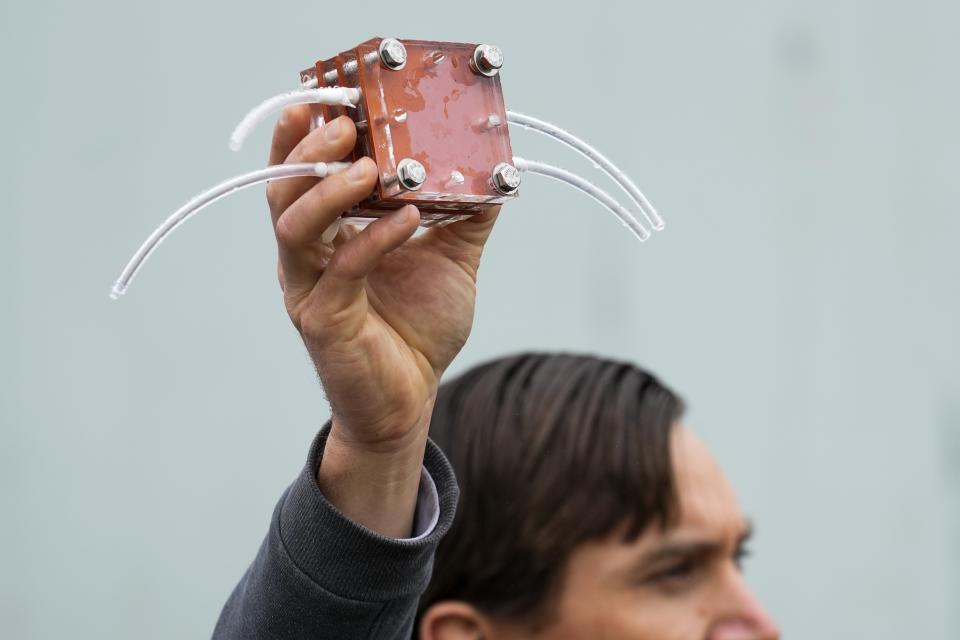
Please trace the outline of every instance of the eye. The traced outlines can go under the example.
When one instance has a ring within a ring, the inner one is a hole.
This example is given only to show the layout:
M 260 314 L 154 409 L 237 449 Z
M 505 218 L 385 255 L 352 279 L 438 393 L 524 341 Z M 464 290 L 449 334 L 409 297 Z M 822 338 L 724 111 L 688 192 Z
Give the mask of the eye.
M 690 574 L 693 569 L 692 563 L 688 561 L 683 561 L 674 564 L 667 568 L 662 570 L 654 575 L 654 579 L 668 579 L 684 577 Z
M 692 581 L 696 577 L 698 566 L 696 563 L 690 560 L 682 560 L 669 565 L 650 576 L 649 581 L 655 585 L 670 589 L 676 589 L 681 587 Z

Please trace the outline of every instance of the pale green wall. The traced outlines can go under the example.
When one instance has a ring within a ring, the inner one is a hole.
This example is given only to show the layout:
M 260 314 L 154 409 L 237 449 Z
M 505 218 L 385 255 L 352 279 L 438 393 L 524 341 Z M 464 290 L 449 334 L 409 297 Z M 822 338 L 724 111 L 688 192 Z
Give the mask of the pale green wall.
M 528 177 L 521 200 L 506 210 L 485 259 L 475 333 L 455 368 L 526 347 L 592 351 L 643 362 L 681 390 L 692 406 L 690 421 L 715 447 L 758 526 L 751 580 L 792 638 L 950 639 L 960 637 L 960 438 L 958 198 L 959 4 L 944 2 L 592 2 L 561 9 L 492 0 L 482 3 L 351 3 L 125 2 L 3 3 L 0 7 L 0 160 L 3 214 L 0 220 L 0 629 L 2 638 L 163 638 L 208 636 L 222 603 L 262 540 L 275 499 L 301 465 L 312 434 L 326 417 L 323 396 L 277 296 L 272 241 L 260 189 L 223 201 L 165 243 L 123 302 L 108 301 L 108 286 L 137 244 L 170 210 L 210 183 L 263 163 L 269 127 L 260 129 L 240 156 L 226 150 L 228 131 L 251 104 L 293 85 L 300 68 L 375 35 L 495 42 L 505 50 L 504 88 L 509 106 L 568 126 L 620 161 L 663 212 L 669 230 L 640 246 L 600 208 L 556 184 Z M 517 154 L 591 172 L 578 157 L 527 132 L 514 133 Z

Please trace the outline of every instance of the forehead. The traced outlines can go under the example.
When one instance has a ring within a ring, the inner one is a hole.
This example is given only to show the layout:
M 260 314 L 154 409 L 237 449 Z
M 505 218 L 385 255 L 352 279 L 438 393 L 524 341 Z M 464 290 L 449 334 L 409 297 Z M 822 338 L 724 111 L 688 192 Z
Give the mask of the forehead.
M 667 535 L 689 533 L 738 536 L 744 527 L 744 519 L 734 490 L 716 460 L 702 440 L 683 425 L 678 424 L 672 431 L 671 446 L 678 502 L 680 507 L 680 517 L 675 527 Z
M 625 527 L 605 538 L 581 544 L 572 554 L 567 569 L 567 598 L 575 602 L 579 597 L 591 602 L 589 594 L 608 593 L 603 586 L 613 585 L 615 590 L 632 581 L 640 567 L 641 574 L 658 552 L 676 545 L 707 545 L 718 550 L 733 550 L 749 531 L 749 525 L 741 511 L 733 489 L 706 445 L 694 434 L 678 423 L 671 432 L 671 450 L 680 517 L 666 531 L 658 526 L 649 526 L 637 539 L 624 539 Z

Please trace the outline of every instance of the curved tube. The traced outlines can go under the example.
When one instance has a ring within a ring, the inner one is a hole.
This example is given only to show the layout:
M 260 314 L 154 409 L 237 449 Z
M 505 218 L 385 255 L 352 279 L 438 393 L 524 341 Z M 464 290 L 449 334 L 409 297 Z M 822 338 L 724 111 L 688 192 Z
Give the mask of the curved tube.
M 572 148 L 591 161 L 619 185 L 636 204 L 654 229 L 660 230 L 664 229 L 664 222 L 653 207 L 632 181 L 617 167 L 600 152 L 589 144 L 563 129 L 552 124 L 524 114 L 507 110 L 507 116 L 508 122 L 543 134 L 553 138 Z
M 585 193 L 606 207 L 612 213 L 641 241 L 647 240 L 650 236 L 650 232 L 637 221 L 630 212 L 608 194 L 592 183 L 585 179 L 562 168 L 536 161 L 528 160 L 518 157 L 514 157 L 514 166 L 521 171 L 542 175 L 565 183 Z
M 268 167 L 231 178 L 194 197 L 165 220 L 143 243 L 125 267 L 111 290 L 110 296 L 113 300 L 126 293 L 133 279 L 156 248 L 179 226 L 207 206 L 224 197 L 244 188 L 271 180 L 298 177 L 316 177 L 323 178 L 347 169 L 349 163 L 340 162 L 324 163 L 313 163 L 283 164 Z
M 269 98 L 247 113 L 231 134 L 229 146 L 232 151 L 239 151 L 245 139 L 254 128 L 271 114 L 289 106 L 300 104 L 322 104 L 355 107 L 360 98 L 360 91 L 354 88 L 327 87 L 321 88 L 303 89 L 289 92 Z

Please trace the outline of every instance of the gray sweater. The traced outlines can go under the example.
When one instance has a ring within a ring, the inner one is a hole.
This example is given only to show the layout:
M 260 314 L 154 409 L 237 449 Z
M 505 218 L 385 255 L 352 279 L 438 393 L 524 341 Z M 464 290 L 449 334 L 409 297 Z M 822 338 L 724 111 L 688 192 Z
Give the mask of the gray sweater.
M 270 529 L 254 560 L 227 601 L 212 636 L 218 640 L 241 638 L 283 638 L 391 640 L 410 639 L 418 602 L 429 582 L 435 550 L 452 522 L 459 494 L 452 468 L 437 445 L 428 441 L 423 465 L 436 486 L 439 503 L 439 518 L 431 531 L 414 539 L 400 540 L 383 537 L 345 518 L 321 493 L 315 479 L 330 425 L 317 434 L 304 469 L 283 495 L 274 511 Z

